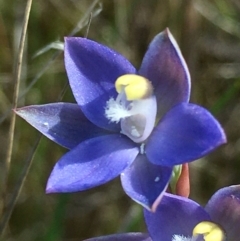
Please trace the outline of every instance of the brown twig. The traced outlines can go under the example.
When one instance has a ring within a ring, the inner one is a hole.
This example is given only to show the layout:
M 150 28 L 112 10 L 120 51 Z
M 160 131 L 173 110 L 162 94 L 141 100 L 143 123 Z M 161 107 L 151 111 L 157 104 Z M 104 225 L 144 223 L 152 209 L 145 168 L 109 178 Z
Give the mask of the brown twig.
M 14 83 L 15 81 L 13 96 L 13 108 L 17 107 L 19 92 L 21 73 L 22 67 L 23 55 L 25 43 L 27 29 L 30 12 L 32 3 L 32 0 L 28 0 L 26 6 L 23 23 L 23 26 L 20 41 L 18 53 L 15 65 L 14 72 Z M 9 134 L 8 139 L 8 146 L 5 163 L 4 163 L 2 175 L 3 175 L 2 179 L 3 183 L 1 184 L 1 188 L 0 192 L 1 192 L 0 200 L 1 204 L 0 206 L 3 207 L 5 200 L 5 194 L 7 182 L 8 175 L 12 157 L 13 144 L 15 125 L 16 119 L 16 115 L 12 114 L 10 122 Z M 0 210 L 0 215 L 1 217 L 2 210 Z
M 0 238 L 2 238 L 4 234 L 9 220 L 11 216 L 13 210 L 20 194 L 25 181 L 31 166 L 35 152 L 41 139 L 42 135 L 40 135 L 37 139 L 35 144 L 31 151 L 31 152 L 26 162 L 21 175 L 20 176 L 15 189 L 12 195 L 8 204 L 6 205 L 5 203 L 5 211 L 2 217 L 0 224 Z M 88 25 L 87 31 L 88 33 L 90 23 L 89 20 L 96 16 L 100 13 L 102 9 L 100 5 L 100 8 L 94 12 L 92 11 L 99 2 L 99 0 L 95 0 L 90 6 L 88 10 L 77 24 L 77 26 L 71 31 L 70 36 L 74 35 L 79 31 L 86 25 Z M 17 96 L 14 91 L 14 110 L 17 106 L 18 95 L 19 89 L 19 82 L 18 84 L 18 88 L 16 85 L 15 89 L 17 89 Z M 51 63 L 60 55 L 61 51 L 57 51 L 53 56 L 49 62 L 48 65 L 50 66 Z M 59 97 L 59 100 L 61 100 L 68 86 L 68 84 L 66 84 L 63 89 Z M 9 171 L 10 161 L 11 163 L 12 150 L 11 150 L 9 162 L 8 169 Z M 38 75 L 42 75 L 47 67 L 47 66 L 45 66 L 46 68 Z M 15 115 L 13 115 L 14 117 L 14 121 L 13 130 L 14 132 L 15 120 Z M 21 60 L 22 58 L 18 58 L 18 62 L 16 63 L 19 63 L 19 59 Z M 19 80 L 20 78 L 20 72 L 19 74 L 15 76 L 19 76 Z M 32 1 L 33 0 L 28 0 L 28 3 Z M 26 20 L 26 18 L 25 17 L 24 20 L 24 24 Z M 21 64 L 19 67 L 21 71 Z M 34 84 L 36 82 L 35 78 L 34 80 Z M 30 6 L 29 8 L 29 13 L 30 12 Z M 27 11 L 26 9 L 25 16 Z M 12 139 L 13 141 L 13 137 L 12 135 Z M 7 176 L 6 174 L 6 178 L 7 180 Z M 26 36 L 26 31 L 25 34 Z M 21 40 L 22 42 L 22 37 Z M 21 43 L 20 46 L 21 48 Z M 22 48 L 23 49 L 24 45 Z
M 14 208 L 22 189 L 24 183 L 26 179 L 28 173 L 30 169 L 34 156 L 36 150 L 38 146 L 41 139 L 42 135 L 40 134 L 36 141 L 28 158 L 27 159 L 25 164 L 21 175 L 20 176 L 14 191 L 13 192 L 12 196 L 10 201 L 5 208 L 6 211 L 3 213 L 2 218 L 0 224 L 0 238 L 3 238 L 7 225 L 12 213 Z

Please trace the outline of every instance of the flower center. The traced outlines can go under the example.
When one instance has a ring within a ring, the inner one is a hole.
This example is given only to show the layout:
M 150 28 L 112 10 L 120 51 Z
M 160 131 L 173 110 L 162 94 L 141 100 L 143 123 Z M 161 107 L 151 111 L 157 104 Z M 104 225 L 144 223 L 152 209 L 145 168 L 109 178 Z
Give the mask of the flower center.
M 207 221 L 203 222 L 202 222 L 195 226 L 195 227 L 193 230 L 193 236 L 195 236 L 199 234 L 202 234 L 204 238 L 205 241 L 223 241 L 225 240 L 225 236 L 224 232 L 220 226 L 214 223 Z
M 191 241 L 191 238 L 185 237 L 181 235 L 173 235 L 172 241 Z
M 185 237 L 181 235 L 174 235 L 172 239 L 172 241 L 223 241 L 225 240 L 225 236 L 224 232 L 219 225 L 216 224 L 208 221 L 203 221 L 196 225 L 194 229 L 193 230 L 193 236 L 191 237 Z
M 107 101 L 105 111 L 105 116 L 112 122 L 118 123 L 120 120 L 121 128 L 121 133 L 126 135 L 135 142 L 138 143 L 145 141 L 148 137 L 152 131 L 154 126 L 156 116 L 157 108 L 156 98 L 153 94 L 153 88 L 151 82 L 147 79 L 141 76 L 130 74 L 128 75 L 124 75 L 118 78 L 115 83 L 115 87 L 118 94 L 116 99 L 111 98 Z

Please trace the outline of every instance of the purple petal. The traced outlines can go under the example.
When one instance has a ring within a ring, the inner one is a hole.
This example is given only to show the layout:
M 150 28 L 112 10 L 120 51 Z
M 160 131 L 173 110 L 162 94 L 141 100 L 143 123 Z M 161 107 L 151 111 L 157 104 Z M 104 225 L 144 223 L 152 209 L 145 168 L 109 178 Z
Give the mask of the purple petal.
M 206 212 L 200 205 L 193 201 L 189 199 L 182 197 L 174 195 L 169 194 L 165 194 L 162 199 L 161 203 L 158 207 L 156 212 L 154 213 L 144 210 L 145 219 L 149 233 L 152 239 L 160 241 L 172 240 L 173 235 L 182 235 L 186 237 L 191 237 L 193 228 L 201 221 L 210 221 L 210 217 Z
M 212 196 L 205 208 L 206 211 L 210 214 L 211 218 L 225 230 L 227 236 L 227 240 L 232 241 L 239 240 L 240 234 L 240 185 L 236 185 L 234 186 L 227 187 L 219 190 Z
M 106 134 L 106 131 L 96 126 L 87 119 L 83 114 L 80 108 L 77 104 L 65 103 L 52 103 L 52 104 L 28 106 L 15 110 L 16 114 L 17 114 L 24 119 L 35 128 L 47 137 L 53 141 L 65 147 L 70 149 L 75 147 L 81 142 L 87 139 Z
M 181 102 L 188 102 L 190 94 L 190 75 L 187 66 L 178 46 L 174 38 L 167 28 L 164 32 L 162 32 L 155 37 L 149 46 L 149 48 L 145 55 L 140 69 L 139 74 L 144 76 L 152 82 L 154 89 L 155 94 L 157 98 L 158 108 L 158 114 L 159 118 L 161 117 L 169 110 L 175 105 Z
M 122 186 L 127 194 L 135 201 L 139 203 L 151 211 L 155 211 L 168 185 L 172 172 L 172 168 L 159 166 L 153 164 L 148 161 L 146 155 L 139 154 L 133 164 L 126 169 L 121 175 Z
M 104 236 L 93 238 L 91 238 L 84 241 L 152 241 L 148 234 L 138 233 L 127 233 L 123 234 L 116 234 Z
M 65 64 L 71 88 L 77 102 L 81 107 L 84 113 L 89 120 L 98 126 L 110 130 L 114 130 L 118 131 L 120 126 L 112 123 L 110 124 L 108 119 L 105 116 L 105 112 L 106 102 L 112 97 L 116 97 L 117 95 L 114 85 L 117 78 L 122 75 L 136 72 L 134 67 L 122 55 L 98 43 L 84 38 L 74 37 L 69 37 L 65 39 Z
M 217 121 L 208 111 L 201 107 L 193 104 L 183 103 L 173 108 L 166 114 L 152 133 L 146 146 L 146 154 L 151 162 L 158 165 L 171 166 L 192 161 L 205 155 L 218 146 L 226 142 L 226 137 L 221 127 Z
M 139 151 L 132 141 L 120 135 L 108 135 L 106 136 L 102 136 L 87 140 L 81 143 L 62 157 L 55 166 L 49 178 L 46 189 L 47 193 L 62 192 L 73 192 L 85 190 L 105 183 L 111 180 L 117 176 L 134 161 Z

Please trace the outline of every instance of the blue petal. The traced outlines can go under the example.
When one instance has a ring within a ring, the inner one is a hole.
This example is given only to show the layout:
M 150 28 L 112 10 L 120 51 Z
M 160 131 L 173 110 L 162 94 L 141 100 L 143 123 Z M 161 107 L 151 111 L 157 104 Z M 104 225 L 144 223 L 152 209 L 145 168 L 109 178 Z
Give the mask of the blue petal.
M 17 114 L 24 119 L 35 128 L 47 137 L 58 144 L 70 149 L 75 147 L 81 142 L 87 139 L 106 134 L 108 132 L 96 126 L 87 119 L 83 114 L 80 108 L 77 104 L 65 103 L 52 103 L 52 104 L 28 106 L 15 110 L 16 114 Z
M 109 122 L 109 121 L 105 116 L 105 112 L 106 102 L 112 97 L 116 97 L 117 95 L 114 85 L 117 78 L 122 75 L 131 73 L 135 73 L 135 68 L 122 55 L 98 43 L 84 38 L 74 37 L 69 37 L 65 39 L 65 64 L 71 88 L 77 102 L 88 119 L 98 126 L 106 129 L 118 131 L 120 127 L 117 125 Z
M 151 211 L 155 211 L 168 185 L 172 172 L 172 168 L 159 166 L 153 164 L 148 161 L 146 155 L 139 154 L 133 164 L 126 169 L 121 175 L 122 185 L 127 195 L 128 195 L 135 201 L 139 203 L 146 208 Z
M 82 191 L 105 183 L 111 180 L 117 176 L 134 161 L 139 151 L 132 141 L 120 135 L 108 135 L 106 136 L 102 136 L 87 140 L 81 143 L 62 157 L 55 166 L 49 178 L 46 190 L 48 193 L 61 192 L 71 192 Z
M 232 241 L 239 240 L 240 234 L 240 185 L 236 185 L 234 186 L 226 187 L 219 190 L 212 196 L 205 208 L 205 209 L 209 214 L 213 220 L 214 221 L 222 227 L 226 233 L 227 239 L 227 240 Z
M 152 133 L 146 146 L 146 154 L 151 162 L 158 165 L 171 166 L 192 161 L 205 155 L 218 146 L 226 142 L 226 137 L 221 127 L 217 121 L 208 111 L 201 107 L 193 104 L 183 103 L 176 106 L 166 114 Z
M 168 29 L 167 29 L 163 32 L 162 32 L 155 37 L 149 46 L 148 50 L 145 55 L 140 69 L 139 74 L 144 76 L 149 79 L 152 83 L 154 88 L 154 92 L 157 98 L 158 108 L 158 117 L 160 118 L 169 110 L 175 105 L 181 102 L 188 102 L 190 94 L 190 75 L 186 64 L 184 60 L 176 42 Z
M 145 219 L 149 233 L 152 239 L 160 241 L 172 240 L 173 235 L 182 235 L 185 237 L 192 237 L 192 230 L 199 222 L 204 221 L 210 221 L 210 217 L 200 205 L 193 201 L 189 199 L 182 197 L 174 195 L 169 194 L 165 194 L 162 199 L 162 200 L 155 213 L 144 210 Z
M 104 236 L 92 238 L 83 241 L 152 241 L 148 234 L 140 233 L 126 233 L 124 234 L 116 234 Z

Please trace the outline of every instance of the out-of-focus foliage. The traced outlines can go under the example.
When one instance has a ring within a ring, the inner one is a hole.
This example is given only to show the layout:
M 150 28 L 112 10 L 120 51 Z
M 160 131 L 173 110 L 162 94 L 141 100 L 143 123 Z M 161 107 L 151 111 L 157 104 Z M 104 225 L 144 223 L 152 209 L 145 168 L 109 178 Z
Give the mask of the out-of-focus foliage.
M 211 110 L 225 128 L 228 139 L 228 144 L 218 149 L 208 156 L 201 160 L 191 164 L 192 198 L 204 203 L 217 188 L 240 182 L 240 4 L 238 0 L 131 0 L 99 0 L 103 7 L 102 12 L 92 18 L 88 37 L 107 45 L 122 53 L 138 67 L 149 43 L 153 36 L 165 28 L 169 27 L 179 44 L 189 67 L 192 78 L 192 90 L 191 102 L 202 105 Z M 5 240 L 10 241 L 46 241 L 73 241 L 104 234 L 114 233 L 118 231 L 144 231 L 144 225 L 142 220 L 140 207 L 133 203 L 123 192 L 118 180 L 86 192 L 71 194 L 62 194 L 46 195 L 44 191 L 47 179 L 54 164 L 66 150 L 48 140 L 43 138 L 37 150 L 32 167 L 10 221 Z M 33 1 L 24 56 L 24 60 L 21 87 L 22 94 L 41 71 L 57 50 L 52 49 L 34 58 L 39 51 L 57 41 L 63 41 L 63 37 L 70 33 L 88 10 L 93 1 L 87 0 L 47 0 L 43 1 Z M 21 0 L 17 1 L 9 0 L 0 2 L 0 37 L 1 43 L 0 54 L 0 120 L 11 107 L 13 84 L 12 69 L 17 50 L 18 42 L 26 1 Z M 58 100 L 62 90 L 67 82 L 67 78 L 63 63 L 63 57 L 61 53 L 40 78 L 22 98 L 19 102 L 19 106 L 54 102 Z M 24 121 L 17 119 L 14 143 L 14 152 L 8 186 L 8 197 L 13 191 L 26 159 L 30 152 L 34 142 L 37 137 L 37 132 Z M 9 125 L 9 118 L 0 124 L 0 158 L 2 162 L 6 155 L 7 132 Z M 69 87 L 62 100 L 70 102 L 74 101 Z M 75 35 L 86 36 L 86 26 Z M 98 4 L 95 10 L 102 8 Z

